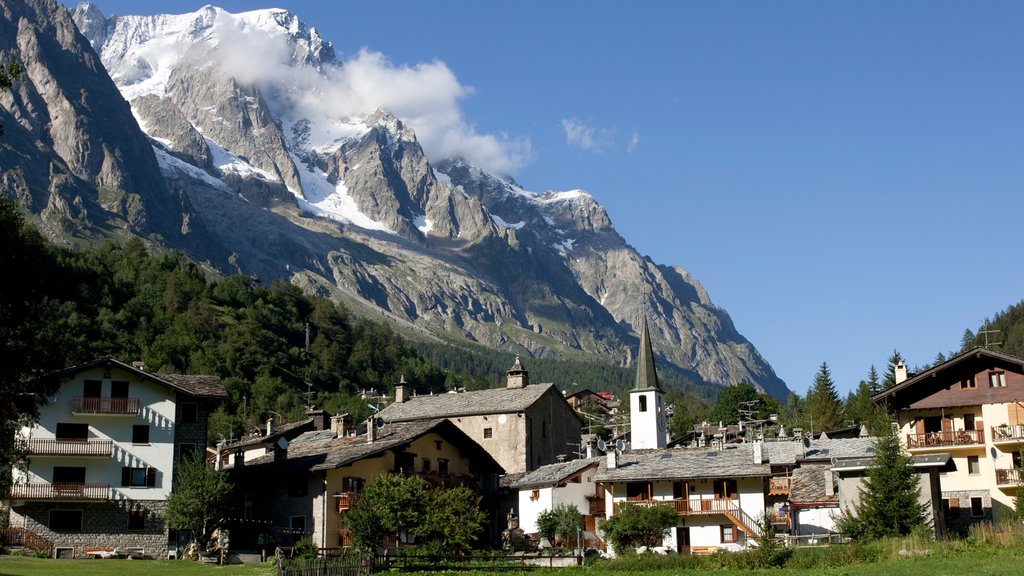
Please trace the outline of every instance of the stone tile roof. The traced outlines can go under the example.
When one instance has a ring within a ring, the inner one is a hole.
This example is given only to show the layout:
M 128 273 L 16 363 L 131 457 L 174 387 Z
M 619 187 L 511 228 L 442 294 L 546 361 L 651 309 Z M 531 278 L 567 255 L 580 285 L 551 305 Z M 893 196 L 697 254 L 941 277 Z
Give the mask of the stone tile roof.
M 791 479 L 789 501 L 794 504 L 801 505 L 815 504 L 838 505 L 838 495 L 833 485 L 832 495 L 826 495 L 826 478 L 834 483 L 834 477 L 831 471 L 831 463 L 817 462 L 815 463 L 805 463 L 794 469 L 790 477 Z
M 314 423 L 314 419 L 309 418 L 304 420 L 283 424 L 272 430 L 271 434 L 267 435 L 250 436 L 225 445 L 222 449 L 229 452 L 236 450 L 260 445 L 272 442 L 282 436 L 289 437 L 301 433 L 304 427 L 312 428 Z
M 430 432 L 436 432 L 476 459 L 479 470 L 492 469 L 503 473 L 499 464 L 477 444 L 448 420 L 439 418 L 405 422 L 391 422 L 376 431 L 377 436 L 374 442 L 369 442 L 366 434 L 345 438 L 335 438 L 332 430 L 307 432 L 295 438 L 287 447 L 287 457 L 282 461 L 276 461 L 273 452 L 245 463 L 243 467 L 235 467 L 235 471 L 294 470 L 315 471 L 335 469 L 384 452 L 401 447 Z
M 533 384 L 520 388 L 501 388 L 423 396 L 413 396 L 404 402 L 391 404 L 380 412 L 380 417 L 389 422 L 395 422 L 434 418 L 446 418 L 462 416 L 520 412 L 525 410 L 536 402 L 549 390 L 556 387 L 552 382 L 547 384 Z
M 189 393 L 198 397 L 209 398 L 226 399 L 228 395 L 219 377 L 204 375 L 155 374 L 156 377 L 184 389 Z
M 628 451 L 620 455 L 615 469 L 607 469 L 607 458 L 603 459 L 594 480 L 601 482 L 620 482 L 658 480 L 682 480 L 712 478 L 762 477 L 772 475 L 768 463 L 755 464 L 753 460 L 753 444 L 727 445 L 724 449 L 710 449 L 704 448 L 688 449 L 678 448 L 659 450 L 646 450 Z
M 765 442 L 765 452 L 772 465 L 788 465 L 795 464 L 799 461 L 816 460 L 830 460 L 834 458 L 872 457 L 875 437 L 860 437 L 856 438 L 816 439 L 812 440 L 809 447 L 805 448 L 800 441 L 792 440 Z
M 508 485 L 517 489 L 552 486 L 574 476 L 585 469 L 598 466 L 602 458 L 594 458 L 576 460 L 546 465 L 529 472 Z

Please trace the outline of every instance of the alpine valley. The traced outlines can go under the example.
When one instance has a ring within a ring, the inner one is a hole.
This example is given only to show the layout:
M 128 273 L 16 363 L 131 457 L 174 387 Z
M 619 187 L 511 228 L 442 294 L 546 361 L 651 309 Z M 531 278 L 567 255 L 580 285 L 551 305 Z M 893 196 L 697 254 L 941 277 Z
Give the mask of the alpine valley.
M 696 383 L 723 386 L 745 381 L 781 399 L 789 392 L 765 360 L 684 268 L 656 264 L 636 251 L 616 231 L 603 207 L 583 190 L 533 192 L 467 158 L 425 153 L 415 130 L 418 118 L 397 116 L 371 98 L 341 116 L 329 100 L 348 62 L 337 59 L 331 43 L 288 11 L 272 9 L 232 14 L 210 5 L 190 14 L 105 17 L 94 4 L 82 3 L 71 12 L 51 0 L 1 0 L 0 5 L 0 61 L 18 60 L 24 72 L 10 92 L 0 95 L 0 189 L 30 212 L 45 236 L 67 245 L 92 245 L 110 238 L 140 237 L 156 249 L 178 249 L 215 272 L 287 280 L 310 292 L 342 301 L 356 313 L 381 316 L 424 336 L 458 343 L 468 341 L 533 357 L 566 357 L 626 365 L 633 362 L 641 319 L 646 314 L 662 370 L 673 370 Z M 275 54 L 275 60 L 245 61 L 244 54 Z

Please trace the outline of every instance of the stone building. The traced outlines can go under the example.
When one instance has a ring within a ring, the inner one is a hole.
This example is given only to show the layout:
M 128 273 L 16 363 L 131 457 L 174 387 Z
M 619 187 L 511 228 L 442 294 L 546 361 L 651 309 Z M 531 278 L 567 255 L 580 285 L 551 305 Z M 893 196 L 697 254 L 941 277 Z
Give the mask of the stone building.
M 163 519 L 168 495 L 173 490 L 175 464 L 186 454 L 201 458 L 207 444 L 207 417 L 213 407 L 228 396 L 218 377 L 207 376 L 152 374 L 139 365 L 129 365 L 108 356 L 49 376 L 60 383 L 56 393 L 42 406 L 37 424 L 23 429 L 19 439 L 30 453 L 27 469 L 14 471 L 14 483 L 8 496 L 11 528 L 33 536 L 35 541 L 49 541 L 56 554 L 81 556 L 87 548 L 141 548 L 148 556 L 165 557 L 169 546 L 169 531 Z
M 530 384 L 529 376 L 518 357 L 507 374 L 507 384 L 505 388 L 419 396 L 411 395 L 410 385 L 402 382 L 396 385 L 394 402 L 379 413 L 384 422 L 406 422 L 439 418 L 446 418 L 490 453 L 508 474 L 523 473 L 558 461 L 559 457 L 576 452 L 579 448 L 582 424 L 555 384 Z

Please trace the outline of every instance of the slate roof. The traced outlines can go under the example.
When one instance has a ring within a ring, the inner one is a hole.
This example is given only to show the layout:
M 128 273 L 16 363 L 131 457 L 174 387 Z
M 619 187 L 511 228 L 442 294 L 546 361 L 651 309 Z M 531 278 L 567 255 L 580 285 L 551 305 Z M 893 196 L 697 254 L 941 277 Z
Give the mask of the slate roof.
M 177 391 L 196 397 L 214 399 L 226 399 L 228 395 L 219 377 L 204 375 L 156 374 L 147 372 L 109 356 L 101 358 L 67 368 L 43 377 L 48 380 L 53 379 L 58 381 L 83 371 L 99 367 L 115 367 L 132 374 L 141 379 L 152 381 Z
M 637 363 L 637 369 L 634 386 L 633 390 L 637 391 L 650 389 L 661 390 L 657 375 L 654 359 L 654 355 L 648 329 L 647 318 L 645 314 L 642 321 Z
M 267 435 L 252 436 L 240 439 L 232 443 L 224 445 L 222 449 L 227 452 L 270 443 L 282 436 L 288 437 L 302 432 L 302 427 L 313 427 L 314 421 L 313 417 L 305 420 L 283 424 L 272 430 L 271 434 Z
M 672 449 L 627 451 L 620 455 L 615 469 L 607 469 L 607 459 L 602 460 L 594 481 L 605 482 L 620 482 L 658 480 L 683 480 L 709 478 L 763 477 L 772 475 L 768 463 L 758 464 L 753 463 L 753 444 L 727 445 L 724 449 L 712 449 L 702 448 L 688 449 L 676 448 Z
M 944 362 L 927 370 L 909 377 L 902 382 L 871 397 L 876 404 L 886 399 L 892 401 L 900 398 L 908 388 L 915 388 L 921 383 L 934 383 L 940 381 L 935 378 L 942 373 L 956 368 L 960 365 L 985 358 L 988 362 L 1011 367 L 1016 371 L 1024 372 L 1024 360 L 1016 357 L 982 348 L 976 347 L 951 358 Z
M 933 453 L 927 454 L 912 455 L 911 460 L 912 466 L 917 469 L 938 468 L 940 472 L 948 472 L 955 471 L 956 469 L 950 453 Z M 866 470 L 872 463 L 873 458 L 853 458 L 838 462 L 831 469 L 836 472 L 858 472 Z
M 286 459 L 276 463 L 274 454 L 270 453 L 246 462 L 243 467 L 234 466 L 236 473 L 254 472 L 291 470 L 316 471 L 335 469 L 403 446 L 428 433 L 435 432 L 458 446 L 463 453 L 475 459 L 480 469 L 492 469 L 503 473 L 501 466 L 485 451 L 448 420 L 439 418 L 409 422 L 394 422 L 386 424 L 376 431 L 377 435 L 375 442 L 369 442 L 366 434 L 345 438 L 335 438 L 332 430 L 307 432 L 295 438 L 288 446 Z
M 501 388 L 434 395 L 414 396 L 401 403 L 393 403 L 380 412 L 380 417 L 389 422 L 396 422 L 435 418 L 446 418 L 462 416 L 521 412 L 533 405 L 550 389 L 555 388 L 555 383 L 529 385 L 522 388 Z M 559 399 L 564 401 L 562 394 L 558 393 Z
M 587 468 L 595 467 L 600 463 L 601 458 L 596 457 L 587 459 L 573 460 L 565 462 L 546 465 L 529 472 L 509 485 L 510 487 L 520 489 L 553 486 L 574 476 Z
M 798 461 L 816 460 L 825 460 L 861 457 L 872 457 L 875 437 L 859 437 L 855 438 L 812 439 L 809 447 L 805 449 L 800 440 L 767 442 L 764 445 L 767 456 L 772 465 L 794 465 Z
M 790 477 L 790 490 L 789 501 L 795 505 L 822 504 L 837 506 L 839 501 L 837 491 L 833 489 L 832 495 L 827 495 L 825 490 L 826 480 L 833 481 L 833 476 L 831 472 L 831 463 L 819 462 L 815 463 L 805 463 L 793 470 Z

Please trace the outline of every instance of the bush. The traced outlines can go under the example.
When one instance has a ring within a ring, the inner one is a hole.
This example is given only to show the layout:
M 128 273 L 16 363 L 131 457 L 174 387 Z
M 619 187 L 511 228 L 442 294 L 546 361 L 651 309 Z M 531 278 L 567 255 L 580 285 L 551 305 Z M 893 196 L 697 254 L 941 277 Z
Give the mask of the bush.
M 637 548 L 641 546 L 654 547 L 659 545 L 671 527 L 676 525 L 677 519 L 675 510 L 668 505 L 640 506 L 627 504 L 622 507 L 619 513 L 605 520 L 600 526 L 606 537 L 611 543 L 617 555 L 622 555 L 633 552 Z
M 311 537 L 305 537 L 297 541 L 293 549 L 294 557 L 304 559 L 309 559 L 318 557 L 319 550 Z

